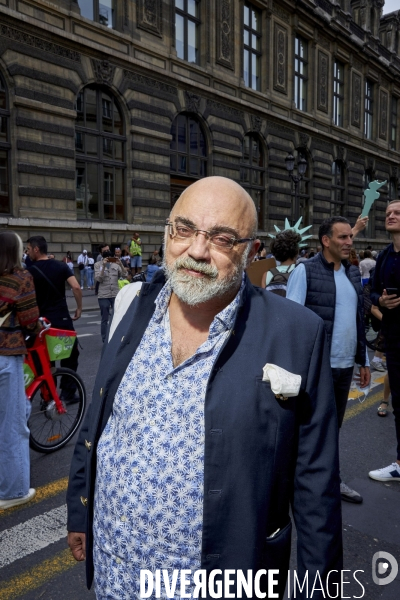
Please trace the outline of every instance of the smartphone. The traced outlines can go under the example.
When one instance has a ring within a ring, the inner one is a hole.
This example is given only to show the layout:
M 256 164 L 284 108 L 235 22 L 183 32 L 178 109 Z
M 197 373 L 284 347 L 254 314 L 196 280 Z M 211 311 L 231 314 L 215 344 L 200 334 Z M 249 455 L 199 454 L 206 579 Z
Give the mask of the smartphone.
M 109 257 L 108 260 L 108 262 L 115 263 L 116 263 L 118 259 L 115 257 Z
M 399 292 L 398 288 L 386 288 L 387 295 L 391 295 L 396 294 L 398 296 L 399 296 Z

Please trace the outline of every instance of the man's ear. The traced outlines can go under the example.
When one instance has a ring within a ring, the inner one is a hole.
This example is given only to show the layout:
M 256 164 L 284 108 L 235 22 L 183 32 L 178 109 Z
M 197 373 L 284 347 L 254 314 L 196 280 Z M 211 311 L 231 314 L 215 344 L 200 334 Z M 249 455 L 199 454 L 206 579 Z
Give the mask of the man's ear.
M 328 235 L 323 235 L 321 239 L 322 245 L 322 251 L 325 247 L 329 247 L 329 245 L 330 239 Z
M 258 251 L 261 244 L 260 240 L 258 239 L 257 239 L 252 243 L 252 247 L 250 251 L 248 256 L 246 268 L 252 263 L 254 257 Z

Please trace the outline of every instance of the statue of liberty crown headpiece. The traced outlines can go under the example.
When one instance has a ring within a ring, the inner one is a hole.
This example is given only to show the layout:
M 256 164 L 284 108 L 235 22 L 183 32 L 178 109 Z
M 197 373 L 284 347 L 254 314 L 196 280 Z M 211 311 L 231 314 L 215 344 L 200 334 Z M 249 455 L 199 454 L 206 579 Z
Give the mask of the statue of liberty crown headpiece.
M 285 228 L 282 230 L 276 225 L 273 225 L 277 233 L 281 233 L 283 231 L 291 230 L 296 232 L 296 233 L 300 234 L 301 238 L 301 242 L 299 245 L 300 249 L 308 245 L 304 241 L 312 237 L 312 235 L 305 236 L 304 233 L 308 231 L 312 226 L 312 224 L 300 230 L 300 225 L 302 220 L 302 216 L 300 218 L 294 226 L 291 226 L 287 218 L 285 220 Z M 271 238 L 275 238 L 276 236 L 272 234 L 267 234 Z

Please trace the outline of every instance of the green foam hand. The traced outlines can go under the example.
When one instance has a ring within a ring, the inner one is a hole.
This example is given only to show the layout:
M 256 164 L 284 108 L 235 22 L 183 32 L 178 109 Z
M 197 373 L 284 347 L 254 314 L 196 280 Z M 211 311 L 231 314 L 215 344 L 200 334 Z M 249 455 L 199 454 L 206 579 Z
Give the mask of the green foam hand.
M 386 184 L 387 180 L 380 182 L 375 180 L 369 183 L 369 187 L 364 192 L 365 200 L 362 212 L 360 217 L 367 217 L 372 206 L 375 200 L 379 198 L 381 194 L 377 190 Z

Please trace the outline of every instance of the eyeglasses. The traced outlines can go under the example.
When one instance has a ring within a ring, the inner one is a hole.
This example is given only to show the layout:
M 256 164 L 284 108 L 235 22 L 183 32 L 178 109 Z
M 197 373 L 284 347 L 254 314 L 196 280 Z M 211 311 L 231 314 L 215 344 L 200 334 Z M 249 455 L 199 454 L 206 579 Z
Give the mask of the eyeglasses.
M 170 228 L 170 236 L 175 240 L 181 242 L 191 243 L 194 237 L 197 237 L 198 233 L 202 233 L 211 246 L 227 250 L 231 250 L 235 245 L 247 242 L 253 241 L 257 238 L 244 238 L 238 239 L 222 231 L 211 231 L 201 230 L 186 224 L 179 223 L 175 224 L 167 220 L 165 225 Z

